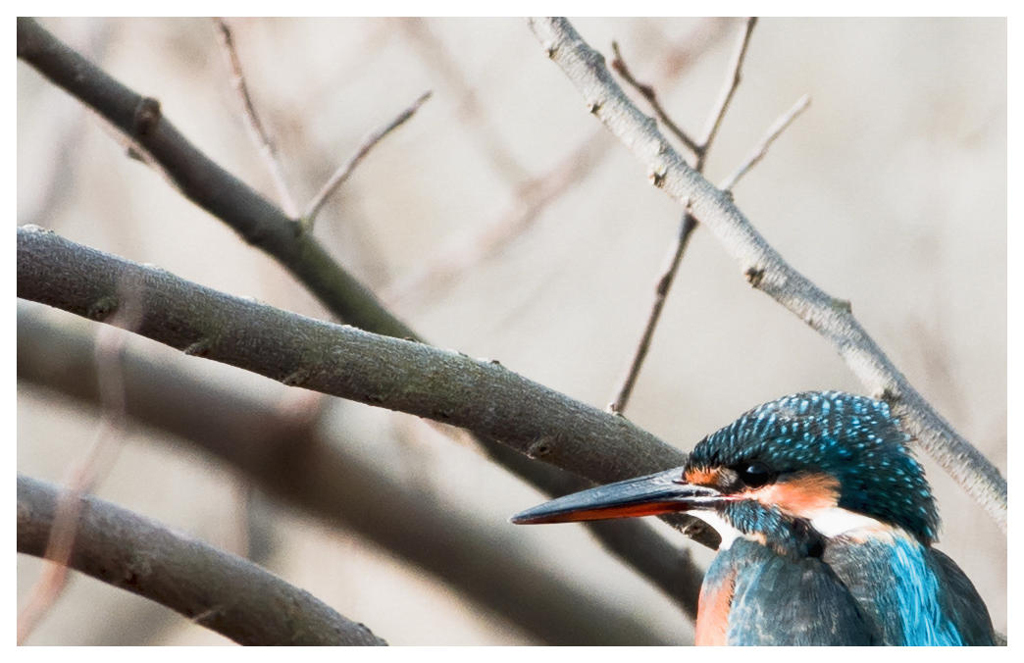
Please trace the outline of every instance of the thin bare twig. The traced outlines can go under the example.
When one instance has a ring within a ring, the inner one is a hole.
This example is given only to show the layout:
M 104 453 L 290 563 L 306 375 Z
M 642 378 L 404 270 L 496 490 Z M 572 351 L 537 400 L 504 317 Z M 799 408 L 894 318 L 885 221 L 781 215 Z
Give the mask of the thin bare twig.
M 746 161 L 721 183 L 720 189 L 724 191 L 730 191 L 747 172 L 763 159 L 772 144 L 781 134 L 810 104 L 811 100 L 810 96 L 805 94 L 797 101 L 791 109 L 777 120 L 769 129 L 759 145 L 751 152 Z
M 299 208 L 292 195 L 285 179 L 276 146 L 258 115 L 247 85 L 231 29 L 223 18 L 212 18 L 216 27 L 220 42 L 232 73 L 232 82 L 241 104 L 246 125 L 263 158 L 278 194 L 278 199 L 284 211 L 292 218 L 296 218 L 299 212 Z
M 731 67 L 732 77 L 724 86 L 714 111 L 710 116 L 705 135 L 701 143 L 701 153 L 698 158 L 699 164 L 701 164 L 716 136 L 728 107 L 741 80 L 741 71 L 752 33 L 757 21 L 757 17 L 749 17 L 746 22 L 743 33 L 737 46 Z
M 657 282 L 655 297 L 645 328 L 634 354 L 631 364 L 614 400 L 608 405 L 609 411 L 618 414 L 622 413 L 631 395 L 641 367 L 645 359 L 666 298 L 677 271 L 691 234 L 699 224 L 689 211 L 689 202 L 687 202 L 677 239 L 669 253 L 668 266 Z M 759 146 L 751 154 L 745 163 L 726 179 L 720 188 L 724 191 L 731 190 L 738 180 L 743 176 L 765 156 L 770 146 L 781 134 L 810 103 L 810 96 L 804 95 L 788 112 L 773 124 Z M 709 151 L 703 151 L 698 156 L 695 170 L 703 172 L 704 160 Z
M 911 384 L 854 317 L 849 303 L 830 296 L 787 263 L 740 211 L 728 193 L 720 191 L 691 168 L 663 136 L 652 119 L 641 112 L 623 92 L 605 66 L 603 57 L 587 44 L 567 20 L 560 18 L 536 18 L 529 21 L 541 46 L 595 109 L 594 115 L 616 135 L 650 171 L 653 183 L 678 202 L 690 201 L 695 216 L 708 227 L 731 256 L 738 261 L 748 282 L 780 303 L 830 342 L 872 396 L 886 401 L 918 446 L 934 458 L 968 494 L 978 501 L 1004 532 L 1006 528 L 1007 482 L 998 469 L 952 427 Z
M 703 147 L 692 138 L 668 116 L 658 100 L 653 86 L 639 82 L 632 74 L 621 55 L 617 41 L 612 41 L 612 48 L 615 56 L 611 64 L 612 68 L 647 100 L 663 125 L 676 136 L 690 150 L 698 157 L 704 151 Z
M 416 112 L 430 97 L 432 93 L 428 91 L 423 94 L 411 105 L 404 110 L 389 123 L 368 135 L 347 162 L 340 167 L 328 180 L 308 205 L 306 211 L 303 215 L 301 221 L 306 232 L 311 232 L 316 216 L 331 194 L 347 180 L 358 165 L 381 140 L 412 117 Z
M 737 45 L 730 69 L 731 74 L 723 87 L 718 100 L 709 117 L 703 140 L 697 141 L 691 137 L 671 119 L 659 102 L 653 86 L 639 82 L 632 74 L 621 56 L 617 42 L 613 42 L 612 46 L 615 56 L 611 64 L 614 70 L 646 99 L 663 125 L 692 151 L 696 159 L 695 170 L 701 173 L 705 160 L 733 96 L 741 80 L 741 72 L 752 32 L 757 22 L 757 17 L 749 17 L 745 23 L 743 32 Z
M 610 412 L 622 414 L 632 393 L 661 315 L 668 294 L 691 235 L 698 225 L 696 218 L 690 213 L 690 202 L 686 201 L 676 241 L 670 249 L 666 261 L 667 267 L 657 281 L 655 297 L 642 334 L 634 353 L 628 370 L 613 400 L 608 407 Z M 730 69 L 730 73 L 719 100 L 709 118 L 709 129 L 704 140 L 698 145 L 678 128 L 672 131 L 694 150 L 695 161 L 693 169 L 702 174 L 719 127 L 733 95 L 741 80 L 741 72 L 752 31 L 756 23 L 756 17 L 747 20 Z M 616 55 L 611 65 L 629 83 L 648 99 L 663 123 L 670 129 L 676 126 L 657 103 L 653 87 L 639 83 L 631 76 L 616 44 L 612 43 Z
M 669 255 L 666 266 L 656 284 L 654 301 L 643 333 L 636 349 L 628 371 L 613 401 L 608 406 L 609 411 L 616 414 L 622 413 L 632 393 L 642 365 L 646 357 L 666 299 L 677 272 L 690 238 L 697 225 L 696 219 L 690 214 L 688 206 Z

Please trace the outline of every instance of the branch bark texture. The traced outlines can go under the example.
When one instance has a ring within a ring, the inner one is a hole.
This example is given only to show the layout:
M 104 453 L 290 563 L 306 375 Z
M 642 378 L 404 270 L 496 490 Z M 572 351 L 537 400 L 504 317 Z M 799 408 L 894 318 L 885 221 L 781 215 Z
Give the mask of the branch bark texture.
M 608 70 L 603 56 L 588 45 L 565 18 L 531 18 L 530 25 L 547 53 L 580 92 L 588 108 L 647 168 L 650 181 L 683 205 L 689 200 L 693 214 L 710 230 L 739 265 L 752 286 L 765 292 L 823 336 L 838 352 L 873 397 L 886 400 L 918 445 L 941 465 L 986 511 L 1006 531 L 1006 482 L 998 470 L 946 422 L 914 388 L 852 315 L 850 303 L 830 296 L 788 264 L 749 222 L 727 193 L 720 191 L 691 168 L 660 132 L 655 119 L 642 113 L 623 92 Z
M 75 546 L 69 561 L 71 567 L 105 582 L 155 601 L 243 645 L 382 645 L 387 644 L 362 625 L 347 619 L 308 593 L 294 587 L 252 563 L 176 533 L 152 521 L 94 497 L 83 497 Z M 19 552 L 43 557 L 53 524 L 60 491 L 51 485 L 19 475 L 17 489 L 17 547 Z
M 95 320 L 118 323 L 113 311 L 130 309 L 137 333 L 185 352 L 242 368 L 284 383 L 452 424 L 501 441 L 527 455 L 564 468 L 595 481 L 606 482 L 680 465 L 685 455 L 622 418 L 611 416 L 517 375 L 496 362 L 474 359 L 459 353 L 317 320 L 212 290 L 162 271 L 83 246 L 36 227 L 18 228 L 18 296 Z
M 605 483 L 683 465 L 687 456 L 621 417 L 613 416 L 515 374 L 494 361 L 473 359 L 462 354 L 318 320 L 212 290 L 153 267 L 140 265 L 75 243 L 37 227 L 18 228 L 18 296 L 99 321 L 116 324 L 121 319 L 135 320 L 134 332 L 185 352 L 242 368 L 280 382 L 455 425 L 594 482 Z M 664 518 L 706 545 L 718 545 L 712 530 L 696 528 L 693 519 L 677 515 Z M 117 309 L 128 309 L 129 316 L 111 316 Z M 628 546 L 621 537 L 612 545 Z

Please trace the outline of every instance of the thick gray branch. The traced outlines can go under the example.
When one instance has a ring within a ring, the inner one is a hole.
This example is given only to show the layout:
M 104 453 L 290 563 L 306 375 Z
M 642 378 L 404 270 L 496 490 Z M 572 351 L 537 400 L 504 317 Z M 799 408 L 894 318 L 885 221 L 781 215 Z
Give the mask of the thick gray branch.
M 175 364 L 157 366 L 130 351 L 124 355 L 125 409 L 133 421 L 168 432 L 182 441 L 229 464 L 267 493 L 327 522 L 352 530 L 440 579 L 447 585 L 549 644 L 600 645 L 635 645 L 666 644 L 636 615 L 566 581 L 517 543 L 519 534 L 502 518 L 485 520 L 446 503 L 442 497 L 421 481 L 410 482 L 387 470 L 386 464 L 352 453 L 348 443 L 322 438 L 320 422 L 308 417 L 291 418 L 280 413 L 273 399 L 257 398 L 201 380 Z M 18 307 L 18 378 L 96 407 L 99 403 L 92 335 L 48 324 L 26 306 Z M 669 564 L 689 559 L 685 551 L 660 548 L 652 551 Z M 678 596 L 697 595 L 697 586 L 685 591 L 677 587 Z
M 559 65 L 584 98 L 587 108 L 646 165 L 651 182 L 683 205 L 689 200 L 694 215 L 711 231 L 740 266 L 749 282 L 782 304 L 830 342 L 872 396 L 888 401 L 908 432 L 1005 530 L 1006 522 L 1006 482 L 997 469 L 932 408 L 899 371 L 852 315 L 850 303 L 830 296 L 789 265 L 754 228 L 729 197 L 692 169 L 658 130 L 657 122 L 637 109 L 608 72 L 603 55 L 590 47 L 564 18 L 536 18 L 529 23 L 550 58 Z
M 386 645 L 363 625 L 347 619 L 305 591 L 300 590 L 250 562 L 174 532 L 150 520 L 93 497 L 84 497 L 70 566 L 97 579 L 156 601 L 239 643 L 257 645 Z M 55 516 L 59 489 L 19 474 L 17 485 L 17 550 L 22 553 L 43 556 Z
M 528 380 L 493 362 L 295 314 L 194 284 L 155 267 L 145 266 L 86 247 L 35 227 L 18 228 L 18 296 L 114 325 L 123 317 L 110 315 L 119 309 L 135 321 L 134 332 L 188 353 L 235 366 L 284 383 L 452 424 L 501 441 L 524 454 L 564 468 L 594 481 L 607 482 L 681 465 L 686 455 L 623 419 L 612 416 Z

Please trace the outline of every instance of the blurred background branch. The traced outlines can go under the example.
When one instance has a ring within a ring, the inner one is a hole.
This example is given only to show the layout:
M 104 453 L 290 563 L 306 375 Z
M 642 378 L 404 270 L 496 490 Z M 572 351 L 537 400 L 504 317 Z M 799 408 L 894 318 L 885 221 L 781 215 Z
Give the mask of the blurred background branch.
M 66 587 L 68 566 L 74 549 L 83 496 L 93 491 L 111 469 L 118 453 L 126 423 L 126 397 L 122 366 L 126 332 L 115 327 L 99 327 L 94 349 L 90 355 L 91 363 L 96 369 L 88 383 L 96 388 L 96 404 L 103 413 L 92 443 L 84 455 L 74 463 L 64 483 L 66 488 L 58 497 L 49 537 L 43 555 L 47 561 L 44 572 L 34 586 L 18 615 L 18 643 L 22 644 Z M 135 321 L 127 321 L 127 326 L 131 327 Z
M 491 523 L 448 502 L 428 484 L 403 482 L 386 457 L 362 458 L 347 441 L 325 439 L 322 419 L 290 416 L 268 401 L 205 383 L 176 366 L 157 366 L 134 354 L 125 357 L 126 411 L 135 424 L 162 429 L 177 440 L 216 458 L 241 474 L 271 496 L 332 524 L 348 529 L 433 574 L 448 585 L 548 644 L 666 644 L 627 611 L 603 598 L 592 588 L 578 590 L 517 544 L 514 530 Z M 19 306 L 18 327 L 18 379 L 97 408 L 100 404 L 96 381 L 98 365 L 93 359 L 88 336 L 61 329 L 45 321 L 28 306 Z

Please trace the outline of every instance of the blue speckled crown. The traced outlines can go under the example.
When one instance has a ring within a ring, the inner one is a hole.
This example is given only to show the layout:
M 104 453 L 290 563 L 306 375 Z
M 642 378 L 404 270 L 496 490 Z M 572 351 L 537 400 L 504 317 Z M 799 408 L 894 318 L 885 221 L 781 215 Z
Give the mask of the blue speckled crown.
M 923 469 L 910 454 L 907 444 L 910 437 L 900 430 L 886 403 L 847 393 L 833 391 L 797 393 L 762 405 L 744 414 L 733 423 L 704 439 L 693 449 L 688 467 L 734 466 L 755 461 L 763 462 L 780 474 L 804 471 L 826 472 L 837 479 L 841 488 L 839 506 L 903 528 L 924 543 L 933 542 L 938 530 L 938 515 Z

